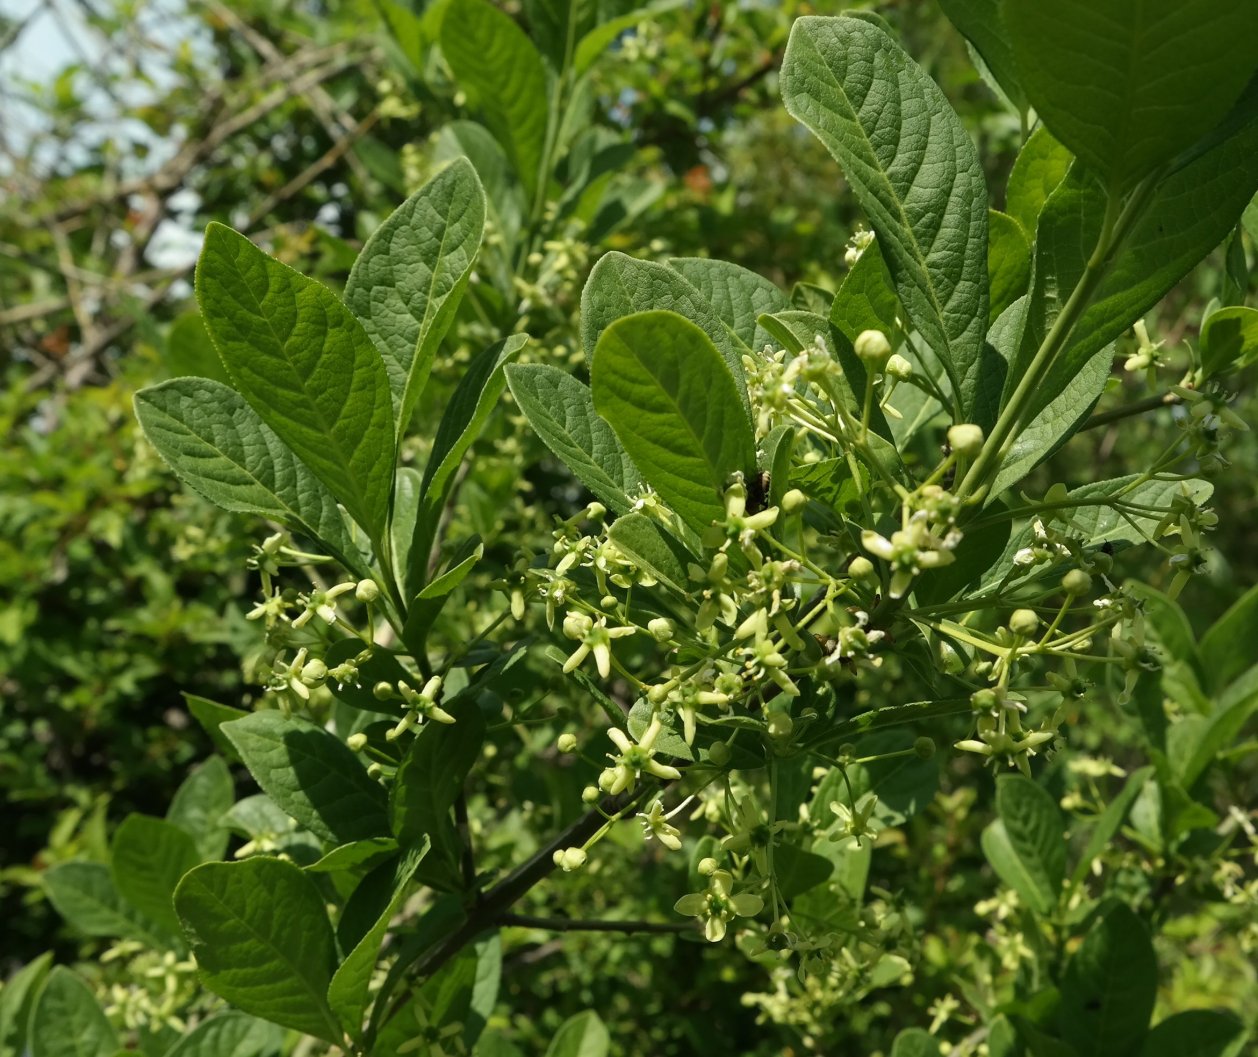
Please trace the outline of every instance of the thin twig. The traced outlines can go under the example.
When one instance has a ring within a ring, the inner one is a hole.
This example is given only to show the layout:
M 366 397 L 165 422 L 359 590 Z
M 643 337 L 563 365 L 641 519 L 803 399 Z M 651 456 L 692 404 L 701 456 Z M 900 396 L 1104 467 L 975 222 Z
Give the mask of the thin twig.
M 1182 396 L 1172 391 L 1167 392 L 1111 410 L 1091 416 L 1080 428 L 1081 432 L 1096 428 L 1120 420 L 1142 414 L 1149 411 L 1182 403 Z
M 547 917 L 510 913 L 503 913 L 497 920 L 498 925 L 540 929 L 559 932 L 580 931 L 655 934 L 672 934 L 696 931 L 696 926 L 693 920 L 671 923 L 650 922 L 637 920 L 573 919 L 561 917 Z

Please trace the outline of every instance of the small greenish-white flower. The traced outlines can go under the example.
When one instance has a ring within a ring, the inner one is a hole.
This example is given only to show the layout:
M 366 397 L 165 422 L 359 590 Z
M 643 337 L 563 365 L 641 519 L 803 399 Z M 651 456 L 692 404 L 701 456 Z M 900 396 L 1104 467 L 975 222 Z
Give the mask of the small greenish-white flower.
M 736 917 L 753 917 L 763 909 L 763 899 L 754 893 L 734 894 L 732 874 L 724 870 L 716 870 L 710 874 L 707 891 L 683 895 L 675 904 L 676 913 L 696 917 L 704 922 L 705 936 L 710 942 L 720 942 L 727 933 L 728 923 Z
M 270 596 L 264 599 L 246 614 L 246 619 L 251 620 L 264 619 L 266 628 L 270 629 L 275 623 L 287 619 L 286 614 L 288 604 L 279 590 L 275 590 Z
M 663 764 L 655 759 L 656 752 L 655 743 L 663 728 L 659 716 L 653 718 L 636 743 L 623 731 L 615 727 L 608 729 L 608 735 L 619 751 L 618 755 L 608 754 L 613 764 L 601 772 L 598 785 L 604 792 L 613 795 L 632 789 L 643 772 L 668 781 L 680 779 L 681 773 L 677 768 Z
M 787 820 L 766 821 L 762 810 L 754 795 L 749 792 L 745 796 L 735 799 L 730 820 L 730 833 L 720 841 L 723 850 L 735 854 L 748 856 L 752 861 L 758 873 L 765 876 L 769 873 L 767 852 L 776 834 L 787 828 Z
M 636 817 L 640 820 L 643 830 L 644 840 L 656 839 L 667 848 L 674 851 L 681 849 L 680 831 L 669 823 L 669 816 L 664 813 L 660 799 L 654 799 L 645 812 L 639 812 Z
M 293 619 L 292 624 L 293 628 L 301 628 L 317 614 L 327 624 L 331 625 L 337 621 L 337 599 L 342 595 L 356 590 L 358 582 L 344 582 L 325 590 L 316 588 L 299 600 L 305 607 L 303 612 Z
M 574 670 L 589 656 L 593 655 L 599 675 L 605 679 L 611 675 L 611 642 L 615 639 L 634 635 L 638 629 L 633 626 L 608 627 L 606 617 L 601 617 L 595 622 L 583 613 L 571 612 L 565 617 L 563 629 L 566 636 L 579 641 L 579 645 L 563 664 L 563 672 L 568 673 Z
M 853 839 L 856 845 L 861 846 L 864 838 L 874 839 L 881 830 L 883 825 L 872 817 L 877 807 L 877 796 L 870 791 L 858 798 L 854 806 L 841 802 L 833 802 L 829 805 L 830 809 L 836 816 L 837 826 L 830 839 L 834 841 Z
M 888 562 L 892 570 L 889 592 L 891 598 L 902 598 L 916 575 L 925 570 L 950 564 L 956 559 L 949 545 L 955 541 L 939 539 L 928 530 L 923 511 L 910 518 L 907 528 L 893 532 L 889 539 L 872 530 L 863 530 L 861 538 L 862 545 L 867 552 Z
M 442 684 L 442 677 L 434 676 L 427 681 L 422 690 L 417 691 L 404 681 L 399 681 L 395 686 L 407 707 L 407 711 L 397 725 L 386 733 L 386 738 L 391 741 L 395 740 L 407 731 L 427 720 L 450 724 L 456 723 L 456 719 L 437 704 L 437 700 Z

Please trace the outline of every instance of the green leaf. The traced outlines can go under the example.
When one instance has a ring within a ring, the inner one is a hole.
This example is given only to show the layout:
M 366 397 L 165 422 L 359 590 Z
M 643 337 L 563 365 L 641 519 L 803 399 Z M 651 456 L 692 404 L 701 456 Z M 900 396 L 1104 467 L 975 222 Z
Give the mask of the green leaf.
M 309 872 L 318 873 L 333 873 L 345 871 L 357 871 L 378 865 L 385 860 L 393 856 L 397 851 L 397 843 L 392 837 L 377 837 L 348 843 L 333 849 L 316 862 L 304 868 Z
M 224 725 L 224 730 L 237 749 L 253 777 L 279 808 L 325 841 L 337 844 L 388 834 L 385 791 L 369 776 L 356 755 L 331 733 L 299 717 L 286 717 L 276 710 L 256 712 Z
M 352 1038 L 361 1038 L 362 1021 L 368 1002 L 368 990 L 380 953 L 380 948 L 390 924 L 408 894 L 411 881 L 420 862 L 430 847 L 426 838 L 417 844 L 398 860 L 394 876 L 391 895 L 383 911 L 370 929 L 349 952 L 332 977 L 328 991 L 328 1004 Z
M 1239 306 L 1223 308 L 1211 314 L 1202 325 L 1200 336 L 1200 347 L 1204 376 L 1208 377 L 1244 368 L 1258 361 L 1258 310 Z
M 1229 608 L 1208 630 L 1202 638 L 1199 647 L 1203 670 L 1206 675 L 1208 688 L 1218 692 L 1255 663 L 1254 645 L 1258 640 L 1258 587 L 1253 587 Z
M 507 385 L 503 368 L 518 356 L 528 339 L 526 335 L 515 334 L 490 346 L 474 359 L 450 398 L 435 435 L 422 483 L 422 495 L 416 521 L 415 532 L 409 555 L 410 567 L 406 572 L 407 594 L 413 597 L 422 587 L 427 574 L 427 566 L 441 515 L 454 484 L 455 475 L 466 454 L 478 438 Z
M 114 1057 L 122 1047 L 117 1035 L 87 985 L 77 974 L 61 965 L 52 969 L 35 1005 L 30 1026 L 31 1057 Z
M 376 542 L 384 538 L 393 484 L 393 419 L 388 377 L 379 352 L 361 325 L 328 288 L 268 256 L 238 232 L 214 222 L 207 229 L 196 273 L 196 295 L 206 323 L 235 387 L 258 414 L 330 490 Z
M 545 1057 L 607 1057 L 610 1047 L 610 1035 L 595 1011 L 587 1010 L 570 1018 L 558 1029 L 546 1051 Z
M 595 411 L 593 397 L 588 387 L 558 368 L 543 364 L 511 364 L 506 367 L 506 375 L 512 394 L 532 429 L 547 446 L 596 497 L 617 513 L 625 513 L 632 509 L 631 493 L 639 488 L 639 474 L 611 428 Z
M 582 342 L 588 362 L 592 364 L 595 349 L 605 329 L 617 320 L 635 313 L 653 310 L 669 310 L 675 312 L 701 328 L 719 352 L 742 394 L 745 388 L 740 349 L 736 348 L 732 333 L 703 295 L 674 268 L 629 257 L 618 252 L 604 254 L 592 269 L 582 292 L 580 330 Z
M 165 1057 L 269 1057 L 283 1045 L 283 1035 L 278 1027 L 243 1013 L 227 1010 L 215 1014 L 204 1020 L 165 1054 Z
M 754 436 L 736 383 L 713 344 L 699 327 L 669 310 L 638 313 L 613 323 L 602 334 L 593 358 L 592 385 L 595 407 L 609 423 L 646 480 L 691 528 L 701 529 L 723 517 L 722 491 L 733 472 L 751 473 L 755 464 Z
M 461 708 L 450 707 L 456 719 L 454 724 L 426 723 L 411 745 L 398 768 L 391 794 L 389 808 L 393 831 L 403 849 L 418 845 L 427 834 L 436 843 L 443 832 L 450 811 L 463 788 L 467 775 L 480 756 L 485 736 L 484 716 L 473 702 Z
M 166 362 L 171 377 L 198 377 L 211 379 L 227 385 L 230 380 L 216 349 L 202 320 L 196 312 L 186 312 L 175 319 L 170 328 L 166 343 Z
M 1033 781 L 1020 775 L 1006 775 L 997 780 L 996 801 L 999 819 L 983 831 L 982 838 L 983 850 L 1001 880 L 1015 890 L 1023 901 L 1037 913 L 1050 914 L 1057 905 L 1065 872 L 1064 820 L 1053 798 Z
M 1237 112 L 1238 131 L 1205 150 L 1161 181 L 1101 281 L 1031 405 L 1032 414 L 1060 393 L 1086 363 L 1140 318 L 1230 232 L 1258 185 L 1258 105 Z M 1035 286 L 1046 295 L 1033 298 L 1029 342 L 1024 345 L 1020 365 L 1027 362 L 1078 281 L 1101 232 L 1105 206 L 1102 190 L 1076 166 L 1048 200 L 1037 234 Z
M 175 893 L 175 906 L 196 958 L 200 977 L 205 987 L 247 1013 L 340 1045 L 342 1033 L 325 998 L 335 965 L 335 945 L 323 898 L 315 884 L 296 866 L 282 860 L 258 856 L 238 862 L 201 864 L 181 881 Z
M 178 932 L 179 924 L 172 903 L 173 892 L 180 879 L 201 861 L 193 838 L 175 825 L 160 819 L 133 813 L 126 817 L 115 833 L 111 846 L 111 868 L 115 886 L 120 896 L 142 913 L 163 927 Z
M 1210 1010 L 1198 1009 L 1177 1013 L 1159 1022 L 1149 1033 L 1139 1051 L 1139 1057 L 1183 1057 L 1190 1054 L 1194 1057 L 1240 1057 L 1250 1034 L 1243 1023 L 1231 1015 Z
M 505 149 L 531 200 L 540 180 L 549 181 L 550 174 L 540 172 L 547 129 L 548 102 L 547 75 L 540 54 L 516 23 L 506 14 L 484 0 L 460 0 L 446 6 L 441 27 L 441 49 L 460 89 L 466 93 L 470 107 L 480 112 L 484 122 Z
M 971 42 L 1000 88 L 1018 111 L 1025 112 L 1028 108 L 1026 97 L 1019 82 L 1013 52 L 1001 19 L 1001 0 L 940 0 L 940 6 L 953 25 Z
M 229 761 L 240 762 L 239 756 L 230 740 L 222 731 L 222 724 L 249 714 L 243 710 L 229 706 L 183 691 L 181 695 L 194 718 L 200 723 L 213 742 L 216 749 Z
M 988 276 L 990 291 L 989 318 L 992 322 L 1015 301 L 1026 293 L 1031 274 L 1031 249 L 1027 234 L 1017 220 L 996 210 L 989 210 Z
M 193 838 L 201 861 L 220 859 L 225 852 L 229 833 L 221 823 L 222 817 L 234 804 L 234 785 L 226 761 L 214 755 L 195 768 L 178 788 L 167 812 L 166 819 Z
M 470 161 L 461 157 L 437 174 L 393 212 L 366 242 L 351 271 L 345 289 L 345 301 L 375 342 L 382 356 L 392 392 L 395 423 L 400 435 L 407 429 L 413 409 L 427 381 L 439 345 L 451 325 L 477 259 L 485 226 L 485 193 Z
M 874 816 L 885 825 L 898 826 L 927 807 L 937 793 L 939 777 L 939 761 L 935 756 L 925 761 L 913 754 L 852 765 L 849 770 L 852 794 L 857 800 L 867 792 L 872 792 L 879 797 Z M 908 730 L 888 730 L 873 733 L 855 743 L 858 756 L 876 756 L 903 752 L 913 747 L 914 738 Z M 842 796 L 834 798 L 842 803 L 847 801 L 846 785 Z
M 895 1038 L 891 1051 L 891 1057 L 937 1057 L 940 1052 L 940 1041 L 923 1029 L 917 1028 L 909 1028 L 900 1032 Z
M 484 555 L 484 545 L 479 536 L 474 536 L 462 543 L 452 556 L 446 570 L 426 585 L 413 600 L 409 608 L 402 636 L 409 649 L 417 652 L 422 649 L 432 628 L 449 600 L 452 593 L 463 581 Z
M 723 261 L 704 258 L 671 258 L 667 264 L 699 291 L 729 331 L 734 340 L 749 351 L 759 352 L 772 338 L 757 325 L 757 316 L 788 310 L 791 306 L 787 296 L 772 282 L 740 266 Z
M 148 439 L 183 483 L 223 509 L 259 516 L 285 524 L 323 544 L 350 568 L 363 568 L 362 558 L 350 537 L 335 497 L 239 394 L 219 382 L 201 378 L 180 378 L 140 390 L 134 398 L 136 414 Z
M 488 129 L 474 121 L 458 120 L 443 124 L 436 134 L 432 149 L 434 162 L 454 162 L 465 157 L 472 165 L 484 190 L 487 208 L 487 220 L 493 224 L 503 240 L 499 255 L 509 257 L 516 244 L 525 208 L 522 193 L 506 153 Z M 505 272 L 499 262 L 493 260 L 494 254 L 484 253 L 478 265 Z
M 835 865 L 829 858 L 807 851 L 786 843 L 779 843 L 774 845 L 774 871 L 780 894 L 783 898 L 792 899 L 826 882 L 834 873 Z
M 690 591 L 687 566 L 690 557 L 682 546 L 653 519 L 643 514 L 633 513 L 617 518 L 608 529 L 608 537 L 626 558 L 665 586 L 684 595 Z
M 28 1032 L 31 1011 L 47 976 L 54 955 L 50 951 L 39 955 L 10 976 L 0 990 L 0 1053 L 7 1057 L 21 1057 L 29 1051 Z
M 1156 999 L 1158 973 L 1157 956 L 1144 925 L 1124 903 L 1110 903 L 1097 914 L 1082 943 L 1068 962 L 1061 987 L 1061 1001 L 1056 1013 L 1059 1035 L 1074 1046 L 1080 1057 L 1105 1057 L 1129 1051 L 1147 1030 Z
M 1155 770 L 1151 765 L 1135 771 L 1130 775 L 1121 792 L 1107 806 L 1092 828 L 1086 845 L 1071 875 L 1071 882 L 1077 885 L 1085 878 L 1091 865 L 1109 846 L 1110 842 L 1118 832 L 1132 805 Z
M 156 923 L 146 919 L 131 905 L 123 901 L 116 889 L 108 867 L 102 864 L 79 861 L 56 864 L 44 874 L 43 881 L 49 900 L 57 911 L 72 927 L 88 936 L 137 939 L 156 949 L 169 947 L 171 938 L 164 935 Z
M 879 330 L 890 337 L 897 333 L 896 317 L 900 310 L 895 288 L 876 238 L 864 250 L 840 285 L 830 308 L 829 321 L 852 343 L 864 330 Z
M 1065 177 L 1074 156 L 1051 135 L 1042 125 L 1037 127 L 1020 150 L 1010 173 L 1006 193 L 1006 212 L 1021 225 L 1025 232 L 1032 234 L 1036 232 L 1040 214 L 1048 198 Z
M 1258 66 L 1258 10 L 1248 4 L 1219 4 L 1212 0 L 1016 0 L 1003 0 L 1002 14 L 1022 85 L 1032 106 L 1053 134 L 1116 192 L 1123 191 L 1216 125 L 1234 104 Z
M 1184 749 L 1178 750 L 1172 745 L 1171 757 L 1176 774 L 1185 789 L 1190 788 L 1215 759 L 1223 748 L 1233 742 L 1244 726 L 1258 709 L 1258 664 L 1250 667 L 1221 693 L 1209 717 L 1187 717 L 1171 727 L 1172 734 L 1191 723 L 1190 733 Z
M 656 0 L 641 6 L 635 6 L 632 10 L 594 26 L 581 39 L 576 49 L 573 66 L 577 75 L 585 74 L 605 50 L 623 33 L 645 23 L 649 25 L 658 16 L 684 6 L 686 0 Z
M 964 420 L 975 402 L 982 365 L 987 316 L 987 197 L 982 170 L 971 138 L 937 86 L 885 33 L 862 19 L 807 17 L 795 22 L 782 66 L 781 91 L 787 110 L 818 136 L 840 165 L 873 227 L 907 315 L 945 365 L 960 406 L 956 409 Z

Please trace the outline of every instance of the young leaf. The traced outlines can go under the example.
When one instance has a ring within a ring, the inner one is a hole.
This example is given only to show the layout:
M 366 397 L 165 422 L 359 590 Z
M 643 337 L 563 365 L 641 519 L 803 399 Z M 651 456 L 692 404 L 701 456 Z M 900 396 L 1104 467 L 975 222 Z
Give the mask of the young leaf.
M 240 762 L 239 755 L 229 739 L 222 731 L 222 725 L 235 719 L 242 718 L 249 713 L 243 710 L 222 704 L 184 691 L 181 695 L 189 711 L 210 737 L 217 751 L 231 762 Z
M 440 518 L 460 464 L 480 434 L 507 384 L 502 368 L 516 358 L 528 339 L 526 335 L 515 334 L 492 345 L 475 358 L 449 400 L 437 430 L 421 484 L 421 496 L 409 558 L 410 568 L 401 572 L 406 578 L 408 596 L 412 596 L 420 590 L 427 575 L 427 565 Z
M 388 834 L 388 823 L 385 811 L 386 794 L 381 786 L 369 776 L 356 755 L 336 736 L 308 721 L 272 710 L 257 712 L 224 725 L 223 730 L 233 742 L 256 782 L 280 808 L 325 841 L 337 844 Z
M 1037 229 L 1039 216 L 1047 199 L 1065 177 L 1073 160 L 1073 155 L 1055 139 L 1043 125 L 1037 127 L 1020 150 L 1011 170 L 1007 186 L 1005 212 L 1018 222 L 1026 233 L 1033 236 Z
M 593 356 L 592 385 L 595 407 L 610 424 L 644 478 L 689 526 L 700 530 L 723 517 L 722 493 L 732 473 L 754 470 L 755 448 L 753 433 L 736 384 L 715 347 L 699 327 L 671 311 L 637 313 L 615 322 L 604 331 Z
M 1254 645 L 1258 640 L 1258 587 L 1253 587 L 1229 608 L 1220 619 L 1214 623 L 1200 640 L 1200 653 L 1209 688 L 1216 692 L 1225 687 L 1239 675 L 1255 663 Z
M 9 976 L 0 992 L 0 1053 L 7 1057 L 18 1057 L 29 1052 L 28 1031 L 31 1011 L 47 977 L 53 956 L 50 950 L 39 955 Z
M 459 586 L 484 555 L 484 546 L 478 535 L 464 542 L 452 557 L 449 567 L 425 586 L 412 601 L 403 630 L 402 640 L 412 649 L 419 651 L 454 590 Z
M 546 71 L 538 51 L 512 18 L 485 0 L 464 0 L 446 5 L 441 27 L 441 49 L 458 85 L 509 155 L 518 177 L 531 201 L 541 180 L 548 181 L 551 175 L 540 171 L 547 129 L 548 99 Z
M 196 294 L 206 324 L 235 386 L 257 413 L 331 491 L 376 542 L 384 537 L 393 483 L 393 418 L 388 376 L 379 352 L 361 325 L 325 285 L 304 276 L 262 252 L 242 235 L 214 222 L 208 227 L 196 272 Z
M 595 496 L 616 513 L 623 514 L 632 508 L 631 492 L 637 491 L 640 484 L 638 471 L 611 428 L 595 411 L 593 397 L 588 387 L 558 368 L 544 364 L 511 364 L 504 369 L 511 392 L 533 430 L 547 446 Z
M 1061 988 L 1061 1001 L 1056 1013 L 1060 1036 L 1074 1046 L 1080 1057 L 1105 1057 L 1130 1050 L 1134 1041 L 1146 1033 L 1156 997 L 1158 972 L 1157 957 L 1145 926 L 1125 904 L 1114 902 L 1104 906 L 1094 919 L 1081 945 L 1068 962 Z
M 988 276 L 990 290 L 989 319 L 992 323 L 1011 304 L 1026 293 L 1031 273 L 1031 254 L 1028 236 L 1017 220 L 996 210 L 989 210 Z
M 193 770 L 176 791 L 166 815 L 168 821 L 193 838 L 201 862 L 221 858 L 225 852 L 229 833 L 221 823 L 221 818 L 234 804 L 234 785 L 228 768 L 222 757 L 212 756 Z
M 391 794 L 389 808 L 393 831 L 403 849 L 418 846 L 427 835 L 436 842 L 449 813 L 463 786 L 468 773 L 480 755 L 484 740 L 485 718 L 474 703 L 455 711 L 456 722 L 452 724 L 430 723 L 423 727 L 399 766 Z
M 280 1027 L 236 1011 L 226 1010 L 215 1014 L 204 1020 L 165 1054 L 165 1057 L 268 1057 L 282 1047 L 283 1035 Z
M 1200 334 L 1200 347 L 1204 376 L 1209 377 L 1247 367 L 1258 360 L 1258 310 L 1240 306 L 1224 307 L 1211 314 L 1203 323 Z
M 473 166 L 466 158 L 459 158 L 437 174 L 393 212 L 366 242 L 351 271 L 345 289 L 345 300 L 379 348 L 388 374 L 398 434 L 405 432 L 415 405 L 427 381 L 437 349 L 453 321 L 478 255 L 485 226 L 485 194 Z
M 896 1037 L 892 1046 L 891 1057 L 935 1057 L 939 1052 L 939 1043 L 937 1039 L 922 1028 L 909 1028 L 900 1032 Z
M 821 140 L 840 165 L 873 226 L 907 315 L 947 368 L 962 420 L 967 419 L 977 391 L 987 320 L 987 197 L 982 170 L 969 135 L 935 83 L 883 31 L 860 19 L 807 17 L 795 21 L 782 67 L 781 88 L 785 108 Z
M 426 838 L 397 860 L 390 898 L 375 923 L 348 953 L 333 975 L 328 988 L 328 1003 L 350 1036 L 360 1039 L 363 1016 L 367 1006 L 369 985 L 379 957 L 381 944 L 394 916 L 408 893 L 410 883 L 420 862 L 428 850 L 429 844 Z
M 1212 0 L 1113 0 L 1104 4 L 1088 0 L 1004 0 L 1002 13 L 1023 87 L 1033 107 L 1053 134 L 1117 193 L 1125 191 L 1159 164 L 1183 150 L 1220 121 L 1240 95 L 1258 66 L 1258 9 L 1250 4 L 1220 4 Z
M 119 1039 L 86 983 L 77 974 L 64 967 L 58 966 L 52 969 L 35 1005 L 30 1024 L 30 1057 L 114 1057 L 122 1047 Z
M 43 881 L 49 900 L 60 915 L 74 928 L 86 936 L 137 939 L 156 949 L 168 948 L 172 938 L 163 932 L 157 924 L 145 918 L 118 894 L 108 867 L 102 864 L 78 861 L 56 864 L 44 874 Z
M 737 350 L 730 330 L 721 320 L 703 295 L 674 268 L 629 257 L 618 251 L 603 255 L 592 269 L 582 292 L 580 332 L 588 363 L 592 361 L 596 346 L 603 332 L 609 325 L 626 316 L 655 309 L 666 309 L 675 312 L 701 328 L 719 352 L 741 392 L 744 386 L 741 350 Z
M 862 252 L 840 286 L 833 300 L 829 314 L 829 322 L 842 332 L 849 342 L 854 342 L 861 332 L 868 330 L 878 330 L 889 336 L 897 332 L 896 317 L 900 310 L 895 288 L 876 238 Z
M 759 352 L 772 338 L 756 325 L 758 316 L 789 310 L 790 300 L 774 283 L 746 269 L 724 261 L 705 258 L 672 258 L 667 263 L 701 293 L 737 343 L 749 351 Z
M 175 906 L 196 958 L 201 980 L 208 989 L 247 1013 L 340 1045 L 343 1036 L 325 996 L 335 967 L 335 945 L 323 898 L 313 881 L 296 866 L 278 859 L 259 856 L 238 862 L 202 864 L 186 876 L 175 891 Z
M 590 1009 L 570 1018 L 558 1029 L 546 1051 L 545 1057 L 607 1057 L 610 1047 L 610 1037 L 606 1028 L 596 1013 Z
M 1057 905 L 1065 872 L 1064 820 L 1053 798 L 1034 782 L 1020 775 L 1005 775 L 998 780 L 996 799 L 999 820 L 991 824 L 982 834 L 982 847 L 992 866 L 1003 881 L 1017 892 L 1020 898 L 1037 913 L 1050 914 Z
M 1240 1057 L 1250 1035 L 1244 1024 L 1233 1016 L 1212 1010 L 1196 1009 L 1177 1013 L 1159 1022 L 1149 1033 L 1139 1051 L 1139 1057 L 1180 1057 L 1191 1054 L 1195 1057 Z
M 363 569 L 363 558 L 352 542 L 335 497 L 237 392 L 218 382 L 200 378 L 180 378 L 140 390 L 134 398 L 135 411 L 147 438 L 184 484 L 226 510 L 257 515 L 289 526 L 321 543 L 350 568 Z
M 172 903 L 173 892 L 181 877 L 201 862 L 193 839 L 179 828 L 161 819 L 133 813 L 126 817 L 115 833 L 111 847 L 111 869 L 116 889 L 122 898 L 163 927 L 178 932 L 179 924 Z

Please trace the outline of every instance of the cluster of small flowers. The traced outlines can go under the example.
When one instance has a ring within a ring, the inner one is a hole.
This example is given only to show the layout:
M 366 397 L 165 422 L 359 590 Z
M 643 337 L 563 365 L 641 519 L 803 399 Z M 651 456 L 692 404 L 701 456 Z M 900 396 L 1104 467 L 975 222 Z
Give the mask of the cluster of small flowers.
M 102 965 L 125 961 L 126 983 L 104 984 L 100 998 L 106 1016 L 116 1028 L 127 1031 L 157 1031 L 169 1029 L 183 1034 L 188 1026 L 183 1017 L 190 1005 L 202 992 L 198 987 L 196 963 L 191 957 L 181 958 L 173 952 L 155 952 L 137 941 L 126 940 L 114 943 L 101 958 Z

